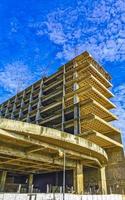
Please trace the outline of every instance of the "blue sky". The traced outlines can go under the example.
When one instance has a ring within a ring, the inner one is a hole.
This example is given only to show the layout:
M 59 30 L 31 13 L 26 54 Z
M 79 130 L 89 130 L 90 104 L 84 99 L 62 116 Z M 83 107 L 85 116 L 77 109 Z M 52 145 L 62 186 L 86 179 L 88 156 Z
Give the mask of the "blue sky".
M 48 73 L 50 74 L 56 70 L 60 66 L 78 54 L 86 50 L 90 52 L 93 57 L 113 76 L 112 82 L 114 86 L 113 91 L 116 96 L 114 100 L 118 108 L 114 111 L 117 116 L 119 116 L 119 121 L 115 123 L 118 127 L 122 129 L 123 137 L 125 141 L 125 126 L 124 128 L 125 120 L 125 0 L 94 0 L 96 1 L 88 0 L 55 0 L 51 1 L 47 0 L 18 0 L 1 0 L 0 3 L 0 102 L 2 102 L 38 79 L 44 74 Z

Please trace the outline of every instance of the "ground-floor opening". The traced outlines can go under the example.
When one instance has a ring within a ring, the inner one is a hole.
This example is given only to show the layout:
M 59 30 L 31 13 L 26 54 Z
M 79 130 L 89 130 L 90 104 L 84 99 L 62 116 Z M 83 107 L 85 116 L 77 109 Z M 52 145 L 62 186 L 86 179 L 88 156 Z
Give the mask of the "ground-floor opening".
M 7 172 L 5 171 L 1 171 L 1 177 L 0 181 L 1 187 L 1 192 L 14 192 L 25 193 L 29 192 L 42 193 L 62 193 L 63 189 L 63 171 L 57 171 L 47 173 L 35 174 L 23 174 Z M 89 167 L 83 166 L 82 164 L 78 164 L 75 169 L 65 171 L 65 192 L 68 193 L 89 194 L 106 194 L 107 192 L 105 176 L 104 169 Z

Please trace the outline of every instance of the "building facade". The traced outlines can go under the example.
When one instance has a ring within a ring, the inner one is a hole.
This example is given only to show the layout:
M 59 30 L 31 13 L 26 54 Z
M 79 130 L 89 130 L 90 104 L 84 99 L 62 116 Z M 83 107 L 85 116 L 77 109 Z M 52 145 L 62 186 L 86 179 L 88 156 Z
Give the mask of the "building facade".
M 88 150 L 87 155 L 95 158 L 94 151 L 90 151 L 92 144 L 96 145 L 97 148 L 101 148 L 107 156 L 107 160 L 98 158 L 99 161 L 102 167 L 101 168 L 96 164 L 90 161 L 86 163 L 85 158 L 82 165 L 78 167 L 78 171 L 82 167 L 84 183 L 84 192 L 93 192 L 101 187 L 103 191 L 102 185 L 103 185 L 105 192 L 111 193 L 120 192 L 118 193 L 124 192 L 124 179 L 121 183 L 116 177 L 115 169 L 122 165 L 118 164 L 124 160 L 123 148 L 120 131 L 111 124 L 112 121 L 117 120 L 117 118 L 110 110 L 115 108 L 115 105 L 111 102 L 110 98 L 115 97 L 109 89 L 112 87 L 110 75 L 90 56 L 88 52 L 84 52 L 63 66 L 59 68 L 57 72 L 50 76 L 40 80 L 0 105 L 0 115 L 2 119 L 10 119 L 16 121 L 26 122 L 30 124 L 36 124 L 43 127 L 53 128 L 61 132 L 65 132 L 72 135 L 80 140 L 80 139 L 88 142 Z M 59 180 L 61 180 L 61 171 L 57 175 L 55 171 L 51 174 L 47 175 L 42 174 L 33 180 L 37 183 L 38 179 L 40 183 L 40 176 L 46 180 L 54 176 L 54 172 L 56 177 L 60 176 Z M 74 179 L 69 169 L 67 172 L 72 180 L 68 185 L 73 185 Z M 83 187 L 83 183 L 79 183 L 80 187 Z M 86 155 L 86 150 L 81 153 Z M 103 180 L 99 177 L 103 175 Z M 107 192 L 106 189 L 106 183 L 107 185 Z M 75 151 L 79 151 L 76 148 Z M 80 160 L 77 157 L 76 160 Z M 54 185 L 58 185 L 55 182 Z M 82 188 L 80 192 L 83 192 Z M 104 175 L 106 177 L 105 181 Z M 75 153 L 74 158 L 75 160 Z

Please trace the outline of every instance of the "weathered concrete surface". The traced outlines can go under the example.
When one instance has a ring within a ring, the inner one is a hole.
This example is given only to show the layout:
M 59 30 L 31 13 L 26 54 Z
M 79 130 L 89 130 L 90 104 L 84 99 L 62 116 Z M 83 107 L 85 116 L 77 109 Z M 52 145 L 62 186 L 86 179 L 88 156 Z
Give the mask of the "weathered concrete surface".
M 27 194 L 17 194 L 9 193 L 7 194 L 0 194 L 0 200 L 29 200 L 29 199 L 32 200 L 62 200 L 63 198 L 63 196 L 59 194 L 54 195 L 52 194 L 36 194 L 36 199 L 34 194 L 31 199 L 29 198 L 31 197 Z M 125 198 L 121 195 L 77 195 L 69 194 L 65 194 L 65 200 L 72 200 L 70 199 L 75 200 L 124 200 Z
M 5 160 L 9 156 L 13 156 L 6 163 L 1 160 L 0 164 L 2 165 L 2 169 L 6 169 L 12 171 L 17 170 L 17 165 L 15 168 L 15 164 L 21 164 L 14 161 L 26 159 L 28 162 L 29 160 L 33 162 L 33 166 L 29 169 L 29 173 L 43 169 L 41 166 L 43 162 L 48 164 L 56 165 L 62 169 L 63 163 L 63 159 L 56 159 L 60 156 L 60 151 L 65 150 L 67 157 L 66 167 L 75 168 L 76 164 L 74 158 L 74 157 L 78 160 L 83 160 L 85 164 L 85 162 L 92 161 L 93 165 L 101 166 L 107 164 L 108 158 L 105 150 L 97 145 L 87 140 L 71 134 L 50 128 L 24 122 L 0 118 L 0 135 L 1 141 L 3 141 L 5 145 L 1 145 L 0 150 L 0 154 L 5 156 Z M 30 162 L 27 166 L 22 166 L 19 170 L 25 172 L 28 166 L 31 166 Z M 40 153 L 41 149 L 46 149 L 45 154 L 42 150 L 42 157 Z M 45 164 L 43 170 L 48 169 L 45 166 Z M 34 166 L 36 161 L 38 166 Z M 46 152 L 49 152 L 47 156 Z M 13 159 L 14 156 L 17 159 Z M 10 167 L 10 162 L 11 164 L 11 170 Z M 14 166 L 13 168 L 12 163 Z
M 27 135 L 31 137 L 34 137 L 48 143 L 52 145 L 56 145 L 61 147 L 62 148 L 68 148 L 71 150 L 77 149 L 77 152 L 87 155 L 91 155 L 90 154 L 97 159 L 102 163 L 107 163 L 108 158 L 105 150 L 99 146 L 95 144 L 94 143 L 82 138 L 75 135 L 67 134 L 69 133 L 64 132 L 54 129 L 37 125 L 19 121 L 11 120 L 3 118 L 0 118 L 0 134 L 2 138 L 2 133 L 4 134 L 4 136 L 6 135 L 4 131 L 4 133 L 2 131 L 3 130 L 7 131 L 7 133 L 12 132 L 17 133 L 22 136 L 22 134 Z M 18 138 L 19 137 L 15 138 L 18 139 Z

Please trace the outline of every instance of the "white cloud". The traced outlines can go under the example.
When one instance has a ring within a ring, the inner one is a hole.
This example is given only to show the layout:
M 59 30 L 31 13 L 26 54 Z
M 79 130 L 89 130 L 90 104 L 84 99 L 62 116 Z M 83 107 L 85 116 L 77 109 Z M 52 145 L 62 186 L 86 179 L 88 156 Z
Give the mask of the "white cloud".
M 0 102 L 2 102 L 14 95 L 20 91 L 24 89 L 31 84 L 37 80 L 43 77 L 48 75 L 48 71 L 49 71 L 48 67 L 42 66 L 35 66 L 35 69 L 31 69 L 28 65 L 25 64 L 21 61 L 17 61 L 10 63 L 6 64 L 0 72 Z M 5 90 L 9 93 L 4 94 L 4 97 L 2 94 L 2 90 Z
M 10 29 L 10 33 L 8 34 L 17 33 L 18 31 L 20 26 L 19 23 L 18 19 L 16 17 L 12 17 L 9 25 L 11 25 L 9 27 Z
M 44 22 L 37 23 L 31 26 L 36 27 L 36 33 L 42 36 L 45 34 L 54 43 L 61 46 L 62 50 L 57 53 L 57 58 L 61 58 L 70 59 L 74 56 L 74 49 L 77 45 L 77 53 L 81 53 L 83 51 L 88 50 L 97 60 L 101 61 L 104 59 L 108 61 L 112 61 L 123 60 L 125 59 L 125 28 L 124 24 L 125 18 L 125 5 L 124 0 L 116 1 L 111 0 L 106 1 L 104 0 L 98 1 L 94 1 L 90 7 L 89 1 L 77 0 L 78 5 L 74 8 L 70 7 L 65 9 L 58 9 L 48 14 L 46 21 Z
M 123 84 L 118 86 L 114 89 L 114 92 L 115 96 L 114 100 L 113 100 L 117 107 L 118 108 L 114 110 L 115 115 L 117 116 L 119 120 L 115 121 L 113 124 L 117 127 L 121 129 L 123 141 L 124 143 L 124 147 L 125 145 L 125 84 Z
M 29 69 L 27 65 L 26 65 L 20 61 L 15 61 L 15 62 L 7 64 L 8 65 L 5 65 L 3 69 L 0 73 L 0 86 L 8 91 L 13 94 L 14 93 L 15 93 L 22 90 L 23 89 L 29 84 L 33 77 L 32 74 Z
M 50 41 L 51 39 L 53 41 L 57 44 L 62 44 L 66 42 L 65 34 L 63 32 L 63 28 L 62 24 L 58 23 L 56 23 L 53 21 L 49 20 L 49 21 L 45 23 L 49 32 Z

